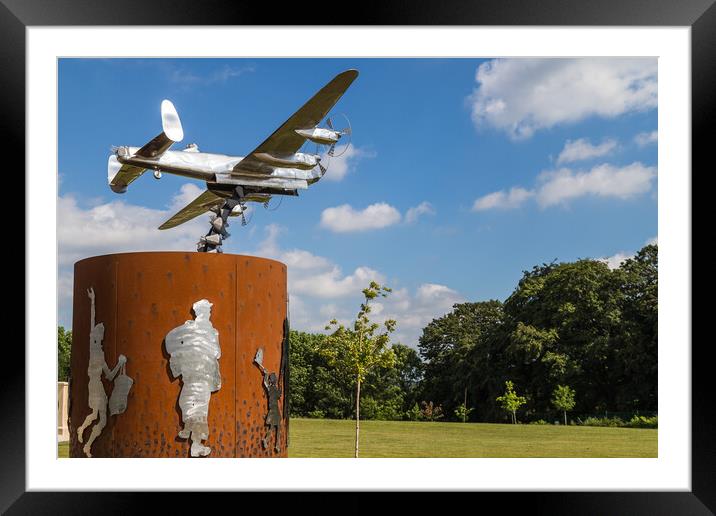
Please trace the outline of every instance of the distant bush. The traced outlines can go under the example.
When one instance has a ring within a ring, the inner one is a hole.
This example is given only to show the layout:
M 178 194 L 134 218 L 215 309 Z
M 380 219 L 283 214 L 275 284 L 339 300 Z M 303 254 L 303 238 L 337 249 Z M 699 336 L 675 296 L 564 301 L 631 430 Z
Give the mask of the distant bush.
M 648 417 L 635 415 L 631 419 L 625 426 L 632 428 L 658 428 L 658 416 Z
M 431 401 L 427 402 L 423 400 L 421 412 L 422 419 L 429 421 L 436 421 L 444 417 L 442 406 L 440 405 L 436 405 Z
M 637 428 L 658 428 L 658 416 L 653 416 L 649 417 L 645 416 L 634 415 L 628 422 L 618 417 L 589 417 L 579 423 L 584 426 L 616 427 Z
M 532 421 L 528 424 L 535 425 L 545 425 L 549 424 L 548 422 L 542 419 L 538 419 L 540 420 Z
M 325 418 L 325 413 L 323 410 L 317 409 L 316 410 L 310 411 L 307 413 L 307 417 L 312 418 L 321 419 Z
M 584 426 L 611 427 L 621 427 L 625 426 L 625 422 L 621 418 L 617 417 L 588 417 L 580 423 Z
M 422 413 L 419 407 L 417 402 L 416 402 L 413 407 L 409 410 L 405 412 L 405 418 L 410 421 L 419 421 L 422 417 Z

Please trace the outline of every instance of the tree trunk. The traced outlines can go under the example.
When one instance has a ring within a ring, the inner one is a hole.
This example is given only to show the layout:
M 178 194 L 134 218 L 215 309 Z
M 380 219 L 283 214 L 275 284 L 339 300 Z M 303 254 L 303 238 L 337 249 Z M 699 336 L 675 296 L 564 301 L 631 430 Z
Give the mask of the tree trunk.
M 360 379 L 357 381 L 356 396 L 356 422 L 355 445 L 355 453 L 354 457 L 357 458 L 359 457 L 359 444 L 360 422 L 360 392 L 361 384 Z
M 463 408 L 464 409 L 462 418 L 464 424 L 466 421 L 467 411 L 467 407 L 466 403 L 467 399 L 467 387 L 465 387 L 464 399 Z
M 562 411 L 564 412 L 564 425 L 567 426 L 567 421 L 566 410 Z

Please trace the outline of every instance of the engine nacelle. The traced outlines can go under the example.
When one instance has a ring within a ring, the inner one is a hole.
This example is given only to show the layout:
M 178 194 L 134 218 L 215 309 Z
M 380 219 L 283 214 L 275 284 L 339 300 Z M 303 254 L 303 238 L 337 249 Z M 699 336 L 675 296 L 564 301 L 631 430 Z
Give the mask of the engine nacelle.
M 342 134 L 341 132 L 329 129 L 314 127 L 316 128 L 304 129 L 296 129 L 295 132 L 301 136 L 315 143 L 325 145 L 331 145 L 338 142 Z
M 266 153 L 254 153 L 255 158 L 265 163 L 276 167 L 293 168 L 304 170 L 309 170 L 315 167 L 320 162 L 320 156 L 311 154 L 298 153 L 282 156 Z

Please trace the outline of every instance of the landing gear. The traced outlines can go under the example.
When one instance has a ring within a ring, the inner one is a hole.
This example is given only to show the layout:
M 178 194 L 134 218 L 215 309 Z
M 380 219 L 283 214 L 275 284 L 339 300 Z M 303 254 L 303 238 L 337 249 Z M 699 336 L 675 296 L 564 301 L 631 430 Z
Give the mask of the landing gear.
M 222 205 L 218 205 L 211 209 L 212 214 L 210 220 L 210 231 L 204 236 L 202 236 L 197 244 L 197 252 L 222 253 L 221 247 L 223 240 L 231 235 L 225 230 L 228 225 L 227 220 L 236 206 L 241 206 L 241 212 L 242 226 L 246 225 L 244 214 L 245 208 L 243 187 L 237 187 L 233 192 L 231 198 L 227 199 Z

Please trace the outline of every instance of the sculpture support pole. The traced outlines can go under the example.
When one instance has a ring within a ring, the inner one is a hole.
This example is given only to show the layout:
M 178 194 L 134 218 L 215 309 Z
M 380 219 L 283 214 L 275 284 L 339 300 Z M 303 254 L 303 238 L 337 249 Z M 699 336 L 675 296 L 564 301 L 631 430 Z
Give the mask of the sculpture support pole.
M 237 186 L 232 193 L 232 196 L 220 205 L 211 209 L 210 230 L 205 236 L 201 237 L 197 245 L 197 252 L 219 253 L 223 252 L 221 246 L 224 240 L 230 236 L 226 229 L 228 225 L 228 219 L 235 207 L 240 204 L 242 210 L 241 215 L 242 221 L 242 225 L 246 225 L 244 214 L 245 207 L 244 202 L 244 192 L 242 186 Z
M 106 424 L 94 441 L 91 450 L 92 457 L 190 457 L 192 441 L 178 437 L 184 424 L 179 399 L 185 380 L 172 374 L 165 338 L 172 330 L 194 320 L 193 304 L 204 299 L 211 303 L 210 324 L 218 332 L 220 387 L 210 394 L 207 421 L 208 434 L 203 443 L 211 450 L 206 457 L 287 457 L 287 425 L 285 396 L 279 396 L 279 446 L 263 447 L 269 403 L 263 376 L 253 362 L 258 349 L 263 348 L 263 363 L 270 372 L 279 372 L 288 350 L 283 342 L 287 315 L 286 265 L 263 258 L 213 253 L 149 252 L 118 254 L 88 258 L 75 264 L 73 332 L 70 396 L 70 456 L 84 457 L 83 444 L 78 442 L 77 430 L 90 413 L 88 384 L 90 311 L 87 289 L 92 288 L 96 297 L 96 324 L 103 323 L 105 330 L 102 346 L 106 363 L 113 368 L 122 354 L 126 356 L 126 374 L 133 380 L 123 413 L 107 415 Z M 115 386 L 104 374 L 100 380 L 109 399 Z

